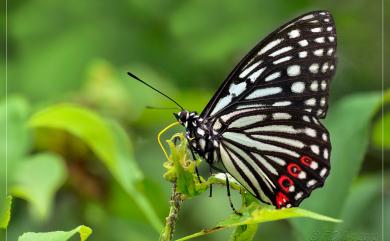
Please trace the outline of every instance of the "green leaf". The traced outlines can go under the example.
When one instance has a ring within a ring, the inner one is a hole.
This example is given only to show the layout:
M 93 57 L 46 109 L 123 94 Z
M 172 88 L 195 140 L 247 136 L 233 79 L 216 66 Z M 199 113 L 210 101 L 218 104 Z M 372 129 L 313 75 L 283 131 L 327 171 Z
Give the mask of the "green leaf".
M 372 137 L 373 143 L 376 147 L 380 149 L 385 148 L 389 149 L 390 147 L 390 114 L 389 112 L 385 112 L 383 116 L 378 120 L 375 123 L 373 127 Z M 390 102 L 390 89 L 383 93 L 383 101 L 382 105 L 383 105 L 385 110 L 387 110 L 387 106 Z
M 4 128 L 6 127 L 6 131 L 0 131 L 0 198 L 0 207 L 3 207 L 5 198 L 8 194 L 6 192 L 6 177 L 10 177 L 12 176 L 17 165 L 24 157 L 30 149 L 30 134 L 25 126 L 25 122 L 27 118 L 29 110 L 29 106 L 25 99 L 18 96 L 8 96 L 7 102 L 4 100 L 0 102 L 0 110 L 2 114 L 0 116 L 0 126 Z
M 190 239 L 208 234 L 228 228 L 246 225 L 253 225 L 261 223 L 285 219 L 291 218 L 304 217 L 322 221 L 335 222 L 340 222 L 340 220 L 332 218 L 319 214 L 299 208 L 295 208 L 275 209 L 274 207 L 267 205 L 262 205 L 257 203 L 253 203 L 247 207 L 241 210 L 242 214 L 241 216 L 233 214 L 229 217 L 223 221 L 219 223 L 213 228 L 209 229 L 205 229 L 201 231 L 177 240 L 178 241 L 182 241 Z M 235 240 L 246 240 L 244 239 L 232 239 Z M 249 227 L 251 229 L 255 227 Z
M 0 228 L 2 228 L 4 229 L 8 227 L 8 224 L 10 220 L 11 216 L 12 197 L 13 196 L 7 196 L 4 201 L 2 206 L 0 208 Z
M 341 216 L 343 220 L 343 223 L 338 225 L 334 233 L 328 233 L 333 235 L 333 237 L 329 235 L 329 239 L 334 240 L 348 240 L 348 235 L 354 232 L 359 233 L 370 233 L 374 234 L 376 230 L 362 230 L 362 226 L 365 228 L 369 228 L 370 225 L 367 224 L 367 217 L 370 217 L 372 211 L 373 210 L 369 208 L 379 204 L 377 200 L 381 195 L 381 177 L 379 173 L 378 175 L 368 176 L 361 177 L 355 181 L 347 198 L 345 208 L 344 208 Z M 362 220 L 366 220 L 363 223 Z
M 143 179 L 143 175 L 134 158 L 130 141 L 125 132 L 119 125 L 114 122 L 107 122 L 93 112 L 77 106 L 69 104 L 63 104 L 50 107 L 32 116 L 28 124 L 32 127 L 46 127 L 64 130 L 76 136 L 85 142 L 99 158 L 118 182 L 124 189 L 129 196 L 132 197 L 137 204 L 157 231 L 161 230 L 162 226 L 161 222 L 144 193 L 137 188 Z
M 68 240 L 77 233 L 79 233 L 81 241 L 84 241 L 88 239 L 92 232 L 92 229 L 86 226 L 82 225 L 74 229 L 69 231 L 57 231 L 42 233 L 35 233 L 31 232 L 25 233 L 17 239 L 19 240 L 17 241 L 64 241 Z
M 116 167 L 115 141 L 106 124 L 101 118 L 92 112 L 77 106 L 66 104 L 54 106 L 48 108 L 33 115 L 30 119 L 28 123 L 30 127 L 45 127 L 62 129 L 78 137 L 84 141 L 106 165 L 109 169 L 115 169 Z
M 166 169 L 167 167 L 167 171 L 163 177 L 169 181 L 176 181 L 177 191 L 182 194 L 183 194 L 187 197 L 193 197 L 205 191 L 208 186 L 202 180 L 204 185 L 200 185 L 200 184 L 195 173 L 195 167 L 200 163 L 191 160 L 188 155 L 188 144 L 186 139 L 182 133 L 180 133 L 173 136 L 172 139 L 167 141 L 171 151 L 170 160 L 163 164 Z M 175 145 L 173 140 L 177 138 L 180 140 L 179 144 Z
M 378 148 L 382 148 L 382 141 L 383 143 L 383 147 L 388 149 L 389 147 L 390 149 L 390 113 L 385 113 L 384 116 L 375 123 L 373 129 L 373 137 L 372 135 L 373 140 L 373 144 Z M 382 136 L 383 134 L 383 138 L 382 140 Z
M 41 218 L 47 218 L 50 212 L 56 191 L 63 185 L 66 177 L 66 168 L 61 157 L 57 155 L 48 153 L 35 155 L 24 161 L 19 164 L 17 170 L 11 178 L 10 192 L 13 196 L 25 199 L 32 204 L 32 206 L 39 216 Z
M 358 173 L 368 146 L 369 134 L 370 126 L 372 118 L 380 103 L 380 93 L 371 93 L 367 94 L 359 94 L 347 97 L 341 100 L 337 103 L 330 113 L 325 124 L 329 128 L 332 146 L 331 164 L 332 168 L 330 174 L 323 188 L 314 191 L 309 198 L 304 201 L 302 205 L 303 208 L 338 217 L 340 216 L 353 180 Z M 318 237 L 318 232 L 322 233 L 330 231 L 334 229 L 334 224 L 324 224 L 319 227 L 318 223 L 310 220 L 292 220 L 293 224 L 300 233 L 301 240 L 309 240 L 313 239 L 324 240 L 327 238 Z

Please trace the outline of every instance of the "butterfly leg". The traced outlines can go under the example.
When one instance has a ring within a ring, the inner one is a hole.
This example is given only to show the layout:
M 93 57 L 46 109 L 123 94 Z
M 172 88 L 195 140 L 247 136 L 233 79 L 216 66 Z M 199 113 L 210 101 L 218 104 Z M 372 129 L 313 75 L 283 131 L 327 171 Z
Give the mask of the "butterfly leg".
M 199 183 L 203 183 L 202 182 L 200 178 L 199 171 L 197 167 L 197 165 L 195 165 L 195 172 L 196 172 Z M 189 148 L 192 155 L 193 160 L 196 161 L 196 159 L 195 154 L 190 145 L 188 145 L 188 149 Z
M 212 169 L 213 167 L 210 163 L 209 165 L 209 175 L 212 176 L 213 172 L 212 174 Z M 210 184 L 209 193 L 209 197 L 212 197 L 212 186 L 214 185 Z
M 225 174 L 226 182 L 227 191 L 227 195 L 229 200 L 230 207 L 231 207 L 235 214 L 239 215 L 243 215 L 241 213 L 236 210 L 231 199 L 230 187 L 230 183 L 226 171 L 223 170 L 217 167 L 210 165 L 210 170 L 213 169 L 217 171 Z
M 242 214 L 236 210 L 231 199 L 230 188 L 230 186 L 227 173 L 225 172 L 226 181 L 227 193 L 229 201 L 230 206 L 234 212 L 236 214 L 241 216 Z

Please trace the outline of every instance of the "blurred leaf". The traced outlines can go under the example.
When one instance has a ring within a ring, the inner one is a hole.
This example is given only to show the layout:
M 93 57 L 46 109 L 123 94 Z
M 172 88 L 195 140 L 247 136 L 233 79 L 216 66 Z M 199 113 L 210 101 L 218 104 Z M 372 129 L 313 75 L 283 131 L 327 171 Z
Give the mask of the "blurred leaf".
M 40 218 L 47 218 L 51 209 L 55 193 L 62 185 L 64 183 L 66 176 L 66 168 L 63 161 L 60 156 L 49 153 L 35 155 L 24 161 L 19 164 L 17 170 L 11 178 L 10 192 L 13 196 L 23 198 L 32 204 L 32 206 L 38 214 Z
M 103 162 L 114 177 L 122 186 L 127 193 L 132 197 L 154 227 L 158 232 L 162 227 L 161 222 L 144 194 L 135 186 L 143 180 L 143 175 L 133 157 L 133 152 L 130 148 L 130 142 L 124 130 L 120 126 L 113 122 L 106 122 L 100 117 L 93 112 L 83 108 L 68 104 L 53 106 L 35 114 L 29 121 L 30 127 L 45 127 L 61 129 L 67 131 L 83 140 L 95 153 Z
M 384 148 L 390 148 L 390 113 L 385 113 L 384 116 L 375 123 L 373 129 L 373 136 L 372 134 L 373 139 L 373 143 L 376 147 L 381 149 L 382 147 L 382 143 Z M 382 136 L 383 134 L 383 138 L 382 140 Z
M 388 112 L 381 116 L 382 118 L 375 122 L 372 135 L 373 143 L 376 147 L 380 149 L 382 148 L 382 143 L 384 148 L 390 148 L 390 113 Z M 390 90 L 388 90 L 383 93 L 383 103 L 382 104 L 386 111 L 386 107 L 390 102 Z M 383 134 L 383 139 L 382 137 Z
M 339 217 L 346 201 L 347 195 L 353 180 L 357 176 L 368 145 L 369 129 L 372 118 L 380 103 L 380 93 L 371 93 L 369 94 L 358 94 L 347 97 L 338 102 L 329 114 L 325 125 L 329 130 L 333 148 L 331 159 L 332 169 L 328 178 L 323 188 L 313 192 L 310 198 L 305 200 L 302 207 L 329 215 Z M 311 236 L 315 234 L 333 230 L 334 224 L 325 224 L 320 226 L 315 222 L 308 220 L 292 220 L 293 224 L 300 233 L 302 240 L 309 240 L 314 237 L 322 241 L 322 236 L 316 237 Z
M 9 96 L 7 100 L 2 100 L 0 103 L 0 110 L 2 114 L 0 116 L 0 124 L 6 131 L 0 131 L 0 185 L 0 207 L 3 206 L 4 199 L 8 194 L 5 193 L 6 181 L 6 177 L 12 176 L 17 165 L 25 156 L 30 148 L 30 134 L 25 126 L 25 122 L 29 111 L 29 106 L 24 98 L 17 96 Z
M 359 223 L 362 223 L 361 220 L 365 220 L 370 215 L 370 211 L 369 207 L 372 206 L 375 199 L 380 196 L 381 188 L 381 179 L 380 175 L 371 176 L 363 177 L 359 178 L 352 186 L 351 190 L 345 203 L 345 207 L 342 213 L 342 217 L 343 223 L 339 224 L 336 229 L 333 236 L 328 239 L 337 240 L 347 240 L 347 237 L 342 237 L 349 233 L 353 233 L 359 230 L 361 232 L 365 232 L 365 230 L 361 230 L 361 227 L 359 227 Z M 364 226 L 368 225 L 363 224 Z
M 136 162 L 133 155 L 133 152 L 130 148 L 129 138 L 126 133 L 118 124 L 114 122 L 110 122 L 109 125 L 110 128 L 115 140 L 117 149 L 117 168 L 115 172 L 112 171 L 113 176 L 117 179 L 129 196 L 131 196 L 138 206 L 144 213 L 155 229 L 159 232 L 162 228 L 162 224 L 157 214 L 147 198 L 145 194 L 139 186 L 143 180 L 143 175 Z
M 79 233 L 81 241 L 84 241 L 88 239 L 92 232 L 92 229 L 86 226 L 82 225 L 70 231 L 57 231 L 42 233 L 35 233 L 31 232 L 25 233 L 21 236 L 19 237 L 18 241 L 66 241 L 70 239 L 74 234 Z
M 91 111 L 69 104 L 60 104 L 62 105 L 53 106 L 46 109 L 35 114 L 29 119 L 29 127 L 43 127 L 63 129 L 80 138 L 96 153 L 111 171 L 115 172 L 117 167 L 116 164 L 115 142 L 114 138 L 107 127 L 105 122 L 101 118 Z
M 340 220 L 332 218 L 299 208 L 294 208 L 276 209 L 273 207 L 268 205 L 264 205 L 256 203 L 252 203 L 252 204 L 245 208 L 240 210 L 243 216 L 233 214 L 229 217 L 223 221 L 219 223 L 213 228 L 209 229 L 205 229 L 197 233 L 179 239 L 176 241 L 182 241 L 190 239 L 208 234 L 228 228 L 231 228 L 244 225 L 250 225 L 292 218 L 303 217 L 309 218 L 322 221 L 335 222 L 340 222 Z
M 13 196 L 8 196 L 5 198 L 5 202 L 3 202 L 3 204 L 0 208 L 0 228 L 2 228 L 4 229 L 8 227 L 8 224 L 10 220 L 11 216 L 12 197 Z

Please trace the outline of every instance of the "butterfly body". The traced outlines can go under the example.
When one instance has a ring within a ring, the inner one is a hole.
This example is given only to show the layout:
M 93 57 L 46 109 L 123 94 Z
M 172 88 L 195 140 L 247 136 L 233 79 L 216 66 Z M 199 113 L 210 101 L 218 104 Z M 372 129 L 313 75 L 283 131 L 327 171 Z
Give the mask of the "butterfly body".
M 218 136 L 211 132 L 210 131 L 209 124 L 205 123 L 204 119 L 199 117 L 196 112 L 190 112 L 186 110 L 181 110 L 178 114 L 174 114 L 179 123 L 183 125 L 186 129 L 186 137 L 189 142 L 190 147 L 200 156 L 206 160 L 210 165 L 219 160 L 217 151 L 219 144 Z
M 335 72 L 336 33 L 332 16 L 326 11 L 315 11 L 303 15 L 281 26 L 253 48 L 234 69 L 221 86 L 200 115 L 184 110 L 175 115 L 177 120 L 186 128 L 186 134 L 191 149 L 210 164 L 221 161 L 227 171 L 251 193 L 261 201 L 274 205 L 278 208 L 297 206 L 316 188 L 322 186 L 330 170 L 330 159 L 331 145 L 328 131 L 320 122 L 326 115 L 328 107 L 329 83 Z

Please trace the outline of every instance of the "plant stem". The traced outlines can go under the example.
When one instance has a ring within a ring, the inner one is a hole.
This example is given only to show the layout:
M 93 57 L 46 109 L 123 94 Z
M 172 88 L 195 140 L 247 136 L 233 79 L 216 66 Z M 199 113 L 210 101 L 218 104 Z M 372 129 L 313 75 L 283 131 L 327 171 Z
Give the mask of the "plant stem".
M 180 210 L 182 202 L 182 194 L 178 193 L 176 189 L 176 182 L 173 182 L 171 198 L 170 199 L 170 209 L 169 214 L 166 218 L 166 223 L 163 231 L 160 237 L 160 241 L 171 241 L 173 237 L 174 232 L 179 210 Z

